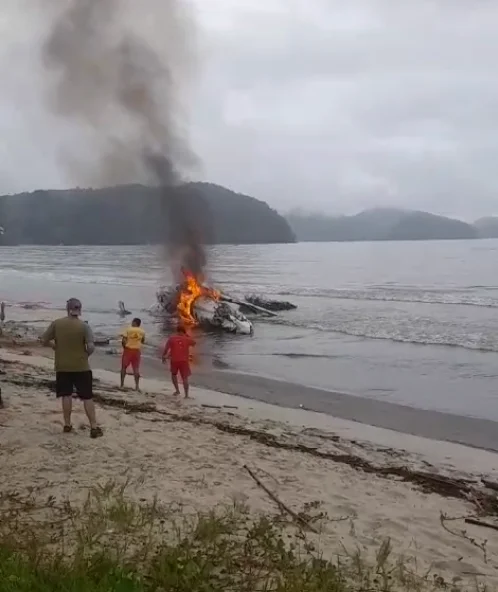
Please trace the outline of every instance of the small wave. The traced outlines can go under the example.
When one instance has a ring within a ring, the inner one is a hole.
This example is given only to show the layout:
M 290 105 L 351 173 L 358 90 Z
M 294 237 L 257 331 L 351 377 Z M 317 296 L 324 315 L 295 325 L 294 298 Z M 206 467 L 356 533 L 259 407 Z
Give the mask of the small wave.
M 121 316 L 120 312 L 118 308 L 104 308 L 88 307 L 84 307 L 84 311 L 85 313 L 94 314 L 103 314 L 110 315 Z
M 312 288 L 305 288 L 298 290 L 292 290 L 282 291 L 277 294 L 283 297 L 296 297 L 367 301 L 387 302 L 414 303 L 432 305 L 443 305 L 470 306 L 486 308 L 498 308 L 498 299 L 469 294 L 465 296 L 465 291 L 453 293 L 441 291 L 436 289 L 423 291 L 416 294 L 409 292 L 395 291 L 391 294 L 384 291 L 338 289 L 324 290 Z
M 214 356 L 212 362 L 213 367 L 217 369 L 224 370 L 231 369 L 232 367 L 231 365 L 223 360 L 219 357 L 218 356 Z
M 8 308 L 18 308 L 26 310 L 37 310 L 60 311 L 64 311 L 64 306 L 59 306 L 46 302 L 17 302 L 19 301 L 6 300 L 5 303 Z M 119 315 L 119 311 L 118 307 L 114 308 L 99 308 L 89 306 L 91 307 L 84 307 L 84 314 L 92 314 Z M 147 309 L 140 309 L 141 312 L 147 312 Z
M 42 271 L 29 269 L 4 268 L 0 270 L 0 274 L 9 274 L 17 276 L 24 276 L 26 280 L 35 278 L 41 280 L 58 283 L 89 284 L 120 286 L 152 286 L 156 287 L 158 283 L 158 278 L 152 277 L 150 273 L 137 273 L 132 276 L 127 277 L 124 273 L 117 276 L 110 273 L 105 275 L 99 275 L 91 273 L 87 274 L 80 274 L 62 273 L 57 270 L 46 270 Z
M 381 340 L 386 340 L 399 343 L 403 343 L 421 346 L 436 346 L 448 348 L 457 348 L 480 352 L 498 352 L 498 345 L 488 345 L 490 346 L 468 343 L 460 343 L 449 341 L 433 339 L 414 339 L 409 337 L 395 336 L 369 335 L 354 332 L 344 331 L 334 331 L 334 332 L 361 338 Z
M 51 310 L 50 303 L 41 301 L 39 302 L 37 301 L 33 302 L 21 301 L 21 302 L 9 300 L 5 300 L 5 305 L 9 308 L 18 308 L 26 310 Z
M 362 339 L 381 340 L 423 346 L 437 346 L 451 348 L 459 348 L 472 351 L 485 352 L 498 352 L 498 343 L 493 343 L 485 344 L 469 341 L 464 342 L 450 337 L 422 337 L 375 333 L 369 331 L 341 328 L 326 325 L 319 322 L 293 321 L 287 319 L 275 318 L 265 321 L 275 324 L 293 327 L 310 329 L 315 331 L 333 333 L 341 335 L 345 335 Z
M 276 352 L 271 354 L 272 356 L 283 357 L 287 357 L 293 359 L 309 358 L 326 359 L 335 359 L 341 356 L 321 354 L 297 353 L 289 352 L 291 353 L 282 353 Z

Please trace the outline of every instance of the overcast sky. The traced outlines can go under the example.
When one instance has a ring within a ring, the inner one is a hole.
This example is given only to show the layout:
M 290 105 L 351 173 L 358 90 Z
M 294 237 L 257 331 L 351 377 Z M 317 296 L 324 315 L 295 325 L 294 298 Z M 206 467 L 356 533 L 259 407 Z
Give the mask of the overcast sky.
M 282 212 L 300 206 L 307 209 L 349 213 L 377 205 L 395 205 L 470 218 L 498 212 L 498 2 L 491 0 L 226 0 L 195 0 L 200 32 L 197 88 L 193 91 L 190 130 L 191 142 L 202 164 L 200 177 L 264 199 Z M 57 162 L 55 144 L 61 144 L 64 135 L 40 106 L 29 73 L 36 41 L 34 16 L 25 10 L 29 0 L 3 0 L 0 9 L 0 193 L 63 185 L 68 182 Z

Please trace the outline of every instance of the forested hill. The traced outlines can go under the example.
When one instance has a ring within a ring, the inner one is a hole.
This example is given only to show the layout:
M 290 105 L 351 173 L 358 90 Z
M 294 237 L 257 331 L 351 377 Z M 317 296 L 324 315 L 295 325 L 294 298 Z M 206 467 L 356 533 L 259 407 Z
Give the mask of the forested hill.
M 218 185 L 206 183 L 188 183 L 161 193 L 158 189 L 137 185 L 130 185 L 99 189 L 75 189 L 60 191 L 40 191 L 0 197 L 0 225 L 4 230 L 0 244 L 8 245 L 25 244 L 67 245 L 90 244 L 153 244 L 165 242 L 175 230 L 177 210 L 181 210 L 180 216 L 188 216 L 194 223 L 203 241 L 209 244 L 295 243 L 295 237 L 287 221 L 265 203 L 249 196 L 238 194 Z M 181 204 L 181 208 L 176 208 L 175 204 Z
M 420 211 L 410 211 L 391 208 L 376 208 L 351 216 L 339 216 L 335 217 L 318 214 L 305 214 L 297 212 L 289 214 L 287 218 L 299 241 L 372 241 L 395 240 L 433 240 L 472 239 L 485 236 L 484 231 L 480 233 L 476 227 L 461 221 Z

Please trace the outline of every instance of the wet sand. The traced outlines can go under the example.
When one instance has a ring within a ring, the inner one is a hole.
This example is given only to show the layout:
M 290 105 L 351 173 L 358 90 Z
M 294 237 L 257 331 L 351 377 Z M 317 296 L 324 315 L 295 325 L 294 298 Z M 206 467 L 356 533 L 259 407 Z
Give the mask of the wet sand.
M 456 443 L 471 447 L 498 452 L 498 422 L 432 410 L 426 410 L 354 395 L 324 390 L 269 378 L 213 368 L 204 368 L 200 365 L 193 367 L 192 385 L 288 409 L 304 409 L 348 421 L 434 440 Z M 29 324 L 12 322 L 6 324 L 4 332 L 7 344 L 11 334 L 27 335 L 25 339 L 17 339 L 17 349 L 24 347 L 38 355 L 49 356 L 51 351 L 40 347 L 33 337 L 33 330 Z M 168 369 L 160 363 L 159 353 L 152 348 L 143 354 L 142 373 L 145 378 L 160 379 L 170 388 Z M 98 347 L 92 357 L 92 367 L 116 372 L 116 381 L 120 366 L 120 353 L 108 354 L 110 350 L 120 351 L 120 347 Z
M 486 450 L 498 452 L 498 423 L 493 421 L 456 415 L 429 410 L 424 410 L 362 397 L 312 388 L 262 377 L 219 370 L 195 368 L 191 383 L 197 386 L 208 389 L 292 409 L 305 409 L 337 418 L 435 440 L 451 442 Z M 167 370 L 158 359 L 143 356 L 142 373 L 146 377 L 163 379 L 169 381 Z M 106 355 L 102 350 L 97 350 L 93 357 L 93 367 L 119 372 L 119 356 Z

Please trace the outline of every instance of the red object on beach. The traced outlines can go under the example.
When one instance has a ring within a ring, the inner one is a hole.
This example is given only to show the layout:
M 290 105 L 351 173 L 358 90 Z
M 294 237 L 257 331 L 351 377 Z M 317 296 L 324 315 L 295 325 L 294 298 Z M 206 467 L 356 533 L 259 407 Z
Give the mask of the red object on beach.
M 194 340 L 186 335 L 181 334 L 171 335 L 167 342 L 164 351 L 165 356 L 168 349 L 170 353 L 170 358 L 172 363 L 189 363 L 190 347 L 195 346 L 195 340 Z
M 191 374 L 190 365 L 188 361 L 176 361 L 178 362 L 171 361 L 170 366 L 171 375 L 175 375 L 179 373 L 182 379 L 188 378 Z
M 122 369 L 125 370 L 130 366 L 131 366 L 134 373 L 138 372 L 140 368 L 141 356 L 141 351 L 138 349 L 134 349 L 124 348 L 122 358 Z

